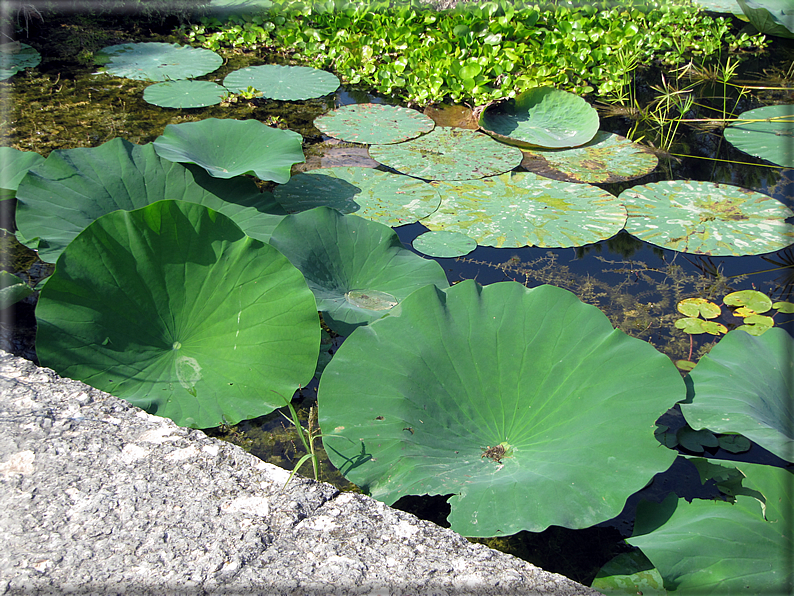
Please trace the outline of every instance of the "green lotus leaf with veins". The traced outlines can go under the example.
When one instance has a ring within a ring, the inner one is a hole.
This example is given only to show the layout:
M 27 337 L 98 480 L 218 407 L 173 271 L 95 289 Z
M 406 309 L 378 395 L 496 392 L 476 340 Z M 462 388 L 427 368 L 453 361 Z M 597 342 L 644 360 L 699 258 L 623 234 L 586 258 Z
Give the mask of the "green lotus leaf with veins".
M 695 394 L 691 402 L 681 404 L 681 409 L 689 425 L 695 429 L 707 428 L 716 433 L 740 433 L 785 460 L 794 462 L 794 382 L 791 371 L 794 360 L 794 341 L 783 328 L 770 328 L 757 337 L 740 330 L 732 330 L 705 355 L 691 373 Z
M 321 97 L 334 92 L 338 89 L 340 83 L 338 78 L 331 73 L 310 67 L 300 66 L 288 66 L 269 64 L 243 68 L 230 73 L 224 78 L 223 86 L 234 92 L 245 91 L 248 87 L 252 87 L 262 92 L 263 96 L 270 99 L 295 101 Z
M 404 495 L 454 495 L 450 500 L 452 529 L 466 536 L 510 535 L 522 530 L 540 531 L 551 525 L 583 529 L 618 515 L 629 496 L 671 465 L 676 453 L 660 446 L 653 434 L 657 417 L 686 395 L 685 385 L 671 360 L 644 342 L 614 329 L 604 314 L 566 290 L 546 285 L 529 289 L 516 282 L 500 282 L 483 287 L 468 279 L 443 291 L 431 285 L 414 291 L 387 315 L 355 330 L 343 343 L 323 373 L 318 391 L 319 417 L 325 447 L 333 464 L 370 495 L 390 505 Z
M 462 233 L 474 239 L 481 245 L 500 247 L 536 246 L 549 248 L 582 246 L 612 237 L 624 227 L 626 220 L 626 210 L 617 197 L 592 185 L 560 182 L 527 172 L 511 172 L 499 176 L 458 182 L 434 182 L 442 197 L 440 208 L 421 222 L 432 231 L 442 230 Z
M 437 127 L 430 132 L 417 138 L 400 143 L 383 145 L 372 145 L 369 149 L 370 156 L 378 162 L 404 174 L 427 180 L 469 180 L 500 174 L 513 169 L 520 164 L 523 156 L 519 149 L 502 144 L 481 133 L 466 129 L 447 127 Z
M 144 90 L 143 99 L 153 105 L 170 108 L 196 108 L 220 104 L 224 95 L 230 93 L 226 88 L 210 81 L 181 80 L 179 81 L 167 81 L 151 85 Z
M 173 199 L 199 203 L 231 217 L 248 235 L 267 242 L 269 233 L 285 214 L 269 194 L 260 192 L 253 181 L 247 178 L 223 179 L 210 177 L 204 170 L 196 166 L 186 166 L 160 158 L 151 144 L 140 146 L 117 137 L 97 147 L 56 150 L 22 180 L 17 191 L 16 221 L 18 228 L 17 237 L 25 244 L 38 250 L 39 257 L 46 262 L 54 262 L 69 243 L 94 220 L 117 209 L 134 210 L 164 199 Z
M 442 288 L 448 287 L 447 277 L 440 265 L 434 261 L 423 258 L 404 248 L 396 233 L 388 226 L 357 217 L 341 214 L 337 211 L 326 207 L 319 207 L 311 210 L 287 216 L 273 232 L 269 242 L 285 255 L 304 275 L 317 300 L 317 307 L 323 314 L 323 319 L 331 329 L 342 335 L 348 335 L 358 326 L 366 324 L 384 315 L 415 290 L 429 284 Z
M 252 174 L 263 180 L 276 182 L 282 184 L 289 180 L 292 165 L 305 162 L 301 135 L 293 131 L 272 128 L 256 120 L 241 120 L 208 118 L 198 121 L 167 125 L 162 135 L 152 143 L 159 156 L 170 161 L 181 163 L 194 163 L 204 168 L 211 176 L 219 178 L 232 178 L 239 175 Z
M 794 167 L 794 104 L 767 106 L 751 110 L 739 115 L 737 121 L 726 127 L 724 133 L 725 139 L 740 150 L 750 155 L 764 159 L 774 164 L 790 168 Z
M 97 53 L 98 60 L 102 62 L 106 71 L 112 75 L 136 80 L 153 81 L 162 81 L 195 78 L 209 73 L 220 67 L 223 62 L 222 57 L 211 50 L 169 43 L 155 42 L 145 42 L 143 43 L 126 43 L 106 47 Z
M 184 427 L 205 428 L 268 414 L 313 377 L 319 351 L 320 327 L 314 298 L 301 273 L 273 247 L 246 236 L 229 218 L 201 205 L 180 201 L 161 201 L 134 211 L 115 211 L 96 220 L 71 242 L 58 259 L 55 270 L 42 290 L 36 311 L 38 328 L 36 350 L 43 365 L 124 399 L 152 414 L 168 417 Z
M 479 122 L 482 129 L 502 141 L 522 147 L 568 148 L 580 146 L 592 140 L 598 131 L 599 125 L 599 118 L 596 110 L 583 99 L 571 93 L 549 87 L 541 87 L 526 91 L 515 98 L 495 104 L 482 111 Z
M 331 207 L 343 213 L 349 213 L 393 227 L 414 223 L 435 211 L 439 206 L 441 199 L 437 191 L 432 185 L 408 176 L 386 172 L 366 167 L 334 167 L 312 170 L 293 176 L 287 183 L 274 188 L 274 197 L 286 211 L 294 213 L 320 206 Z
M 626 207 L 628 214 L 625 230 L 643 241 L 676 251 L 719 256 L 732 256 L 751 255 L 773 252 L 794 243 L 794 225 L 786 222 L 794 213 L 782 203 L 764 194 L 729 185 L 690 180 L 669 180 L 628 188 L 617 197 Z
M 31 168 L 43 162 L 45 158 L 39 154 L 34 152 L 22 151 L 9 147 L 0 147 L 0 200 L 12 198 L 16 195 L 17 188 L 24 177 Z
M 367 144 L 388 144 L 401 142 L 431 131 L 435 126 L 434 120 L 413 109 L 383 104 L 366 103 L 342 106 L 315 119 L 314 124 L 320 131 L 330 136 L 344 141 Z

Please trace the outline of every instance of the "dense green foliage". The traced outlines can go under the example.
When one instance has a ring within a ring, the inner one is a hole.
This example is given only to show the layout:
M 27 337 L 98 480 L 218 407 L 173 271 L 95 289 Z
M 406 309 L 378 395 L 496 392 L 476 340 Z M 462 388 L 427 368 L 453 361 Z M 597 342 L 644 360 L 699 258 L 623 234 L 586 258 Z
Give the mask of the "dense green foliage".
M 538 86 L 550 85 L 579 94 L 594 92 L 603 97 L 622 89 L 632 68 L 658 60 L 671 66 L 694 57 L 715 55 L 725 50 L 745 49 L 764 44 L 763 37 L 732 34 L 729 19 L 708 17 L 686 0 L 630 0 L 617 6 L 597 5 L 574 7 L 555 5 L 541 7 L 528 3 L 503 0 L 481 4 L 464 4 L 452 10 L 433 11 L 415 0 L 392 7 L 388 0 L 349 1 L 345 0 L 278 0 L 267 14 L 228 17 L 225 22 L 208 16 L 186 30 L 189 41 L 214 50 L 224 46 L 255 48 L 266 45 L 290 54 L 293 60 L 334 71 L 348 84 L 363 84 L 381 93 L 423 105 L 446 99 L 481 104 Z

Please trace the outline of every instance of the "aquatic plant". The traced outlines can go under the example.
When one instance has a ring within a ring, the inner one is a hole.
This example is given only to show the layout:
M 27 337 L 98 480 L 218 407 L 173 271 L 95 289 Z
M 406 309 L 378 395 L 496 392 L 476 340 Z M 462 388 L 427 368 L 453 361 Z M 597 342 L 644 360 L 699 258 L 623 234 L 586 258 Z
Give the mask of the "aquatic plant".
M 794 167 L 794 152 L 791 141 L 794 128 L 794 105 L 773 105 L 759 108 L 741 113 L 734 122 L 731 122 L 724 132 L 725 139 L 740 150 L 784 167 Z
M 468 279 L 443 291 L 430 286 L 415 291 L 390 314 L 351 333 L 323 372 L 318 392 L 319 420 L 323 430 L 352 440 L 325 437 L 324 444 L 333 464 L 370 495 L 389 504 L 406 494 L 451 495 L 451 528 L 467 536 L 509 535 L 521 530 L 539 531 L 552 525 L 581 529 L 616 516 L 629 496 L 671 465 L 676 453 L 662 448 L 653 437 L 654 420 L 686 394 L 682 379 L 670 361 L 647 344 L 616 331 L 598 309 L 580 302 L 572 293 L 549 285 L 529 289 L 513 281 L 482 286 Z M 628 412 L 632 413 L 615 434 L 613 425 Z
M 345 141 L 367 144 L 389 144 L 405 141 L 431 131 L 435 126 L 434 120 L 416 110 L 387 104 L 366 103 L 346 105 L 315 118 L 314 124 L 320 131 L 328 135 Z
M 29 45 L 17 41 L 13 42 L 0 44 L 0 80 L 5 80 L 26 69 L 36 67 L 41 61 L 41 56 L 39 52 Z
M 277 249 L 248 237 L 230 219 L 203 206 L 182 201 L 161 201 L 133 211 L 114 211 L 99 218 L 73 239 L 57 260 L 55 271 L 41 291 L 36 311 L 38 327 L 36 347 L 40 362 L 67 377 L 77 379 L 127 400 L 150 413 L 168 417 L 184 427 L 206 428 L 263 415 L 282 405 L 269 390 L 290 395 L 313 377 L 319 349 L 320 328 L 315 300 L 302 275 Z
M 96 53 L 96 59 L 108 74 L 137 80 L 152 81 L 162 81 L 193 78 L 207 74 L 219 68 L 223 61 L 221 56 L 210 50 L 175 44 L 156 42 L 126 43 L 106 47 Z
M 226 88 L 210 81 L 179 80 L 177 81 L 167 81 L 148 86 L 144 91 L 143 97 L 146 102 L 160 107 L 177 108 L 196 108 L 220 104 L 225 94 L 229 93 Z
M 339 79 L 331 73 L 318 69 L 301 66 L 289 66 L 273 64 L 267 64 L 258 66 L 252 66 L 231 72 L 224 78 L 223 85 L 233 92 L 240 92 L 249 88 L 259 89 L 264 97 L 271 99 L 293 101 L 321 97 L 337 90 L 339 86 Z
M 0 201 L 15 197 L 18 186 L 21 181 L 30 169 L 34 166 L 44 161 L 44 157 L 37 153 L 26 151 L 22 151 L 9 147 L 0 147 Z

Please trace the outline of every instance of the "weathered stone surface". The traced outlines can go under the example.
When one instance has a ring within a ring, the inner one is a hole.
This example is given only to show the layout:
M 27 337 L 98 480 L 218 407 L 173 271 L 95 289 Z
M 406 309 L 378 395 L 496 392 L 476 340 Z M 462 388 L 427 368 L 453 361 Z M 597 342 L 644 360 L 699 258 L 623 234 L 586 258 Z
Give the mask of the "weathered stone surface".
M 598 593 L 559 575 L 550 574 L 520 560 L 467 541 L 455 533 L 386 506 L 365 496 L 338 492 L 334 487 L 296 476 L 282 492 L 289 472 L 258 460 L 237 447 L 148 414 L 119 399 L 0 351 L 0 581 L 0 594 L 252 594 L 532 594 L 581 595 Z

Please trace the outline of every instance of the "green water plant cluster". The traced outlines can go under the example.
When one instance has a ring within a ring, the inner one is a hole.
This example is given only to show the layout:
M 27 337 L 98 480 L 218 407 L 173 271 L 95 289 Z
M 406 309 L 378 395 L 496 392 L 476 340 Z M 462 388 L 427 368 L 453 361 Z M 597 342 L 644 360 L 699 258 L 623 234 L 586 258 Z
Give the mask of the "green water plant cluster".
M 627 75 L 627 60 L 635 68 L 658 60 L 667 65 L 684 63 L 692 57 L 716 55 L 723 51 L 763 47 L 763 37 L 733 33 L 726 18 L 705 16 L 693 3 L 681 1 L 594 3 L 579 7 L 556 3 L 540 6 L 531 3 L 502 0 L 483 3 L 466 3 L 452 10 L 435 11 L 417 1 L 396 4 L 383 0 L 352 1 L 344 0 L 276 1 L 268 11 L 255 16 L 224 18 L 204 17 L 200 23 L 182 29 L 189 42 L 209 48 L 269 46 L 302 63 L 335 71 L 346 84 L 365 86 L 380 93 L 421 105 L 447 100 L 481 105 L 535 87 L 550 85 L 579 94 L 595 93 L 604 97 L 618 91 Z

